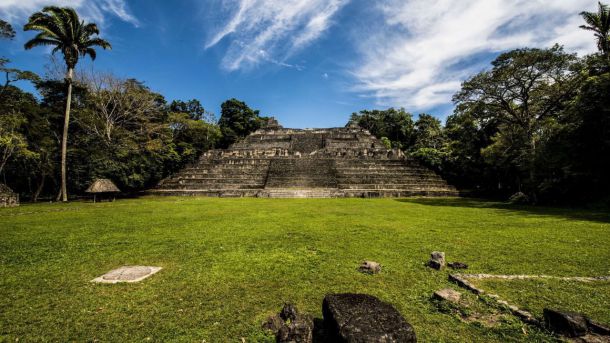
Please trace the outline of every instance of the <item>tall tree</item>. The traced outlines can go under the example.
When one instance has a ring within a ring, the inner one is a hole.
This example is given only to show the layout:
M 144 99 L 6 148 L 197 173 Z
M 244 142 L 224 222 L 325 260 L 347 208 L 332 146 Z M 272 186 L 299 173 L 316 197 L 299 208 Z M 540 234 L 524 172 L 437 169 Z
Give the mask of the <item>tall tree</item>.
M 580 14 L 588 25 L 581 25 L 580 28 L 594 32 L 596 38 L 599 51 L 606 56 L 606 58 L 610 59 L 610 9 L 608 5 L 598 2 L 598 13 L 585 11 L 580 13 Z
M 219 121 L 219 125 L 222 135 L 221 147 L 227 147 L 232 144 L 240 138 L 242 138 L 261 127 L 264 119 L 259 116 L 259 111 L 251 109 L 245 102 L 232 98 L 221 104 L 221 116 Z
M 428 166 L 440 171 L 442 163 L 445 158 L 445 144 L 446 140 L 440 120 L 428 114 L 422 113 L 414 124 L 415 130 L 414 135 L 415 137 L 414 144 L 411 148 L 411 155 L 415 157 Z
M 399 109 L 389 108 L 385 110 L 362 110 L 357 113 L 353 113 L 348 124 L 355 124 L 367 130 L 380 139 L 386 137 L 390 142 L 392 147 L 403 149 L 409 149 L 413 143 L 414 137 L 414 125 L 411 114 L 402 108 Z
M 581 74 L 573 69 L 577 56 L 565 53 L 559 45 L 549 49 L 518 49 L 502 54 L 492 62 L 493 69 L 476 75 L 463 83 L 461 91 L 454 96 L 454 102 L 463 110 L 469 107 L 479 109 L 472 112 L 481 121 L 495 121 L 499 123 L 501 137 L 496 137 L 497 146 L 511 144 L 511 150 L 519 152 L 518 163 L 527 174 L 526 178 L 530 191 L 534 192 L 535 186 L 536 167 L 535 163 L 538 144 L 544 132 L 546 126 L 575 94 L 582 80 Z
M 63 8 L 51 6 L 33 14 L 23 29 L 28 30 L 40 31 L 36 36 L 25 44 L 25 49 L 28 50 L 38 46 L 53 46 L 52 54 L 60 51 L 63 55 L 67 69 L 65 81 L 68 89 L 66 102 L 61 150 L 61 189 L 58 197 L 67 202 L 66 163 L 68 130 L 69 126 L 72 91 L 72 84 L 74 69 L 80 58 L 89 55 L 93 61 L 96 57 L 95 45 L 105 49 L 111 49 L 110 43 L 98 37 L 99 29 L 95 23 L 86 23 L 80 20 L 75 10 L 71 8 Z

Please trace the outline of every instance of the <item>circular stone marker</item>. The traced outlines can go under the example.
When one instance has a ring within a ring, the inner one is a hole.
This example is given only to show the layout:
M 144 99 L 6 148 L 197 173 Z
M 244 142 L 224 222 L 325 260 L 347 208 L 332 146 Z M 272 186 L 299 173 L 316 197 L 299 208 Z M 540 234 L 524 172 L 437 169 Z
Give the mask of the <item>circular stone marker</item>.
M 111 271 L 91 281 L 93 282 L 106 283 L 133 282 L 138 282 L 148 277 L 161 270 L 161 267 L 141 266 L 124 266 L 117 269 Z

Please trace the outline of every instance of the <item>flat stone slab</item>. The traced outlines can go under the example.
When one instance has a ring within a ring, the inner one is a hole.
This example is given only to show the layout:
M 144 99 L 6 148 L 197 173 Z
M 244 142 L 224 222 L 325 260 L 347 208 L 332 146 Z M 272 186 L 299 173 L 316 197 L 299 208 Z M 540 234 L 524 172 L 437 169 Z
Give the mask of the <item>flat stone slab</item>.
M 392 305 L 381 301 L 375 297 L 363 294 L 331 294 L 324 297 L 323 307 L 324 326 L 330 342 L 366 342 L 403 343 L 416 342 L 416 336 L 413 328 Z
M 433 295 L 434 297 L 435 298 L 439 300 L 447 301 L 453 303 L 458 304 L 461 298 L 461 293 L 454 290 L 450 288 L 447 288 L 436 291 Z
M 125 282 L 132 283 L 141 281 L 147 278 L 156 273 L 162 269 L 161 267 L 149 266 L 122 266 L 90 281 L 92 282 L 101 283 L 121 283 Z

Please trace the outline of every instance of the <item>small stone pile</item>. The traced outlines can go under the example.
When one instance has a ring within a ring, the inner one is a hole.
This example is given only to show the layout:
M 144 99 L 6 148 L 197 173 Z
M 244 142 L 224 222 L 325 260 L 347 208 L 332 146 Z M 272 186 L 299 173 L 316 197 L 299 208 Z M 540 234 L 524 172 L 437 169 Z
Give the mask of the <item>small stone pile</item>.
M 276 342 L 281 343 L 309 343 L 313 342 L 313 320 L 310 316 L 299 313 L 294 305 L 290 304 L 285 304 L 280 312 L 276 315 L 269 317 L 267 321 L 263 324 L 263 328 L 274 332 L 276 337 Z

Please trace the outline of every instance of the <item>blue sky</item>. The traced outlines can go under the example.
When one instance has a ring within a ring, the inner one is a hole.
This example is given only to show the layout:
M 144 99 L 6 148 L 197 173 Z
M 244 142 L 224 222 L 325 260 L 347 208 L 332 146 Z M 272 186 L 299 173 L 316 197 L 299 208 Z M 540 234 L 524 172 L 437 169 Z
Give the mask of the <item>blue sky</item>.
M 597 1 L 577 0 L 252 0 L 0 0 L 0 17 L 11 22 L 19 33 L 14 41 L 0 43 L 0 55 L 11 59 L 12 66 L 44 74 L 49 61 L 49 50 L 23 51 L 23 43 L 34 34 L 19 30 L 30 14 L 46 5 L 74 6 L 84 19 L 100 24 L 102 37 L 112 42 L 113 50 L 99 52 L 96 62 L 83 62 L 80 66 L 144 81 L 151 89 L 164 95 L 169 100 L 198 98 L 205 108 L 219 116 L 220 104 L 228 98 L 239 98 L 268 116 L 274 116 L 286 127 L 322 127 L 343 126 L 351 113 L 363 109 L 402 107 L 415 114 L 426 112 L 443 119 L 452 111 L 451 97 L 465 79 L 488 66 L 497 53 L 519 47 L 547 47 L 559 42 L 569 51 L 585 54 L 596 50 L 592 35 L 578 28 L 581 23 L 578 13 L 583 10 L 595 10 Z

